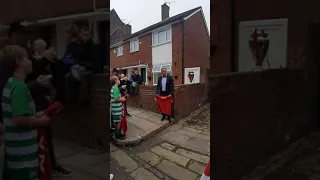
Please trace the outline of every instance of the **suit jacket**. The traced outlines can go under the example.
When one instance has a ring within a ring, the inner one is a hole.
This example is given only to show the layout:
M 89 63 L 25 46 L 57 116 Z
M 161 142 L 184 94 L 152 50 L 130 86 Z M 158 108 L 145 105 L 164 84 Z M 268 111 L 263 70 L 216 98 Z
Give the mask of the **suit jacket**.
M 168 75 L 167 76 L 166 86 L 165 84 L 166 88 L 166 90 L 164 94 L 167 95 L 172 95 L 173 97 L 174 89 L 174 82 L 172 76 Z M 157 87 L 156 90 L 156 94 L 160 94 L 160 93 L 162 90 L 162 77 L 161 75 L 158 79 Z

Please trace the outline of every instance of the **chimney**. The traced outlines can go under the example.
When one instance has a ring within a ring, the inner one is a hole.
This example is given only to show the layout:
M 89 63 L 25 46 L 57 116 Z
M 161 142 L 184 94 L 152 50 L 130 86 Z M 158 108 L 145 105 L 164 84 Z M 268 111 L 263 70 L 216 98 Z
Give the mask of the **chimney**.
M 169 12 L 170 8 L 169 7 L 165 2 L 161 7 L 162 19 L 162 21 L 168 18 L 169 18 Z
M 131 29 L 131 25 L 127 24 L 126 23 L 125 28 L 126 35 L 131 35 L 132 34 Z

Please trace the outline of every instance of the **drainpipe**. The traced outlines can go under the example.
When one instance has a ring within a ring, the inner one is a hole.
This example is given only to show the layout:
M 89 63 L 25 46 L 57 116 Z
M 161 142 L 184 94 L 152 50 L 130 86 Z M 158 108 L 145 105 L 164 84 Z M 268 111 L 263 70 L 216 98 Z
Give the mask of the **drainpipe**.
M 184 51 L 185 47 L 184 49 L 185 40 L 184 38 L 185 34 L 184 29 L 185 31 L 185 27 L 184 25 L 185 21 L 184 18 L 181 22 L 181 31 L 182 43 L 181 41 L 182 45 L 182 56 L 181 54 L 182 60 L 181 64 L 182 66 L 181 65 L 182 71 L 182 84 L 184 84 L 184 74 L 185 76 L 184 71 L 185 66 L 184 63 Z
M 230 50 L 230 58 L 231 72 L 235 72 L 236 70 L 235 65 L 236 65 L 235 61 L 236 45 L 236 27 L 235 10 L 235 0 L 230 0 L 230 2 L 231 8 L 230 6 L 231 12 L 231 24 L 230 29 L 231 27 Z

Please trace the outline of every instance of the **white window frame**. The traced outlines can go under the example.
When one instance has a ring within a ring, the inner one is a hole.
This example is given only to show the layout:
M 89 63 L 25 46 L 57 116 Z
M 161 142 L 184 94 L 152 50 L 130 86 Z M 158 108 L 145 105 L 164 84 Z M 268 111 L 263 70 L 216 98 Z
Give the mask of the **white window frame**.
M 167 73 L 170 73 L 171 75 L 172 69 L 172 64 L 165 64 L 163 65 L 156 65 L 152 67 L 153 84 L 153 85 L 157 85 L 157 83 L 158 79 L 156 78 L 155 77 L 156 73 L 161 73 L 161 69 L 164 67 L 165 67 L 167 68 Z M 154 70 L 155 68 L 156 66 L 157 68 L 158 70 Z M 169 66 L 171 68 L 168 68 L 166 67 Z M 159 69 L 158 68 L 159 66 L 161 68 Z
M 131 40 L 129 45 L 130 49 L 130 53 L 139 51 L 139 39 L 134 39 L 136 40 Z M 133 49 L 132 47 L 133 45 Z
M 117 46 L 116 53 L 117 57 L 119 57 L 123 55 L 123 46 L 119 46 L 118 48 Z
M 170 27 L 168 28 L 162 29 L 158 31 L 153 33 L 152 36 L 152 46 L 155 46 L 171 42 L 172 40 L 172 28 Z M 159 43 L 159 33 L 163 31 L 165 31 L 165 41 L 161 43 Z M 167 32 L 170 31 L 170 37 L 167 36 Z M 156 38 L 157 38 L 157 40 L 153 39 Z

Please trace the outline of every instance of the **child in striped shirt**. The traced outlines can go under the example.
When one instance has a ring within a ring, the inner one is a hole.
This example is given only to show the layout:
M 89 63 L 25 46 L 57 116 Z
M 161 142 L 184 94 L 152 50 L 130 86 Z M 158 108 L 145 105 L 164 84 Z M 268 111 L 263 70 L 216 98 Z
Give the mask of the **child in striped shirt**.
M 116 76 L 112 76 L 111 79 L 111 83 L 112 87 L 110 92 L 111 102 L 110 101 L 111 107 L 111 118 L 116 127 L 115 134 L 116 139 L 125 139 L 125 138 L 121 133 L 121 128 L 122 112 L 123 108 L 122 107 L 122 102 L 125 102 L 126 99 L 123 97 L 121 97 L 121 95 L 120 91 L 118 87 L 120 85 L 120 81 L 118 77 Z

